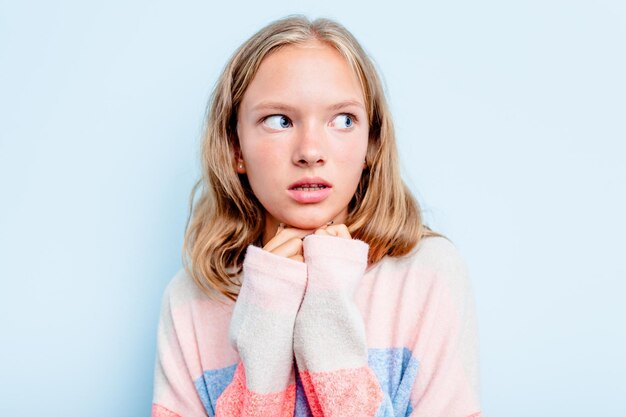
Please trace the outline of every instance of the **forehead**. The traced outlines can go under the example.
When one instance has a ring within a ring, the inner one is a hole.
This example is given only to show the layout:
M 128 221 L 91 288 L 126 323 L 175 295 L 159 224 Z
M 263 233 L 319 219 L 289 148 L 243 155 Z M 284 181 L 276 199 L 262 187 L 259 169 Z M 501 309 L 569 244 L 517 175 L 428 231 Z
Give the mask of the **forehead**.
M 249 85 L 245 93 L 241 104 L 244 108 L 252 106 L 261 101 L 283 101 L 287 104 L 296 104 L 301 106 L 314 104 L 327 105 L 342 101 L 350 100 L 359 102 L 365 107 L 363 92 L 360 82 L 353 69 L 343 55 L 333 47 L 318 41 L 310 41 L 302 44 L 286 45 L 271 53 L 263 59 L 252 81 Z

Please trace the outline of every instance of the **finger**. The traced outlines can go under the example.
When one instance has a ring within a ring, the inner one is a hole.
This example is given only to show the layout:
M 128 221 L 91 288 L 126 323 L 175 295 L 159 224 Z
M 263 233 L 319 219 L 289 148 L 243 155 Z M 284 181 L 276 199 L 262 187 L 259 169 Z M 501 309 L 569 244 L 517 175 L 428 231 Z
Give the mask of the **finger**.
M 310 230 L 306 230 L 294 228 L 288 228 L 280 229 L 280 227 L 277 233 L 263 248 L 268 251 L 272 252 L 279 246 L 291 239 L 296 238 L 302 239 L 307 235 L 313 232 Z
M 336 236 L 337 234 L 336 230 L 334 228 L 327 226 L 329 225 L 324 225 L 315 231 L 316 236 L 317 235 L 321 235 Z
M 326 229 L 326 227 L 322 227 L 324 228 L 317 229 L 314 234 L 317 235 L 330 235 L 330 234 Z
M 290 256 L 289 258 L 299 262 L 304 262 L 304 259 L 302 255 L 293 255 L 295 256 Z
M 283 243 L 271 251 L 270 252 L 277 255 L 285 257 L 290 257 L 303 254 L 302 245 L 302 239 L 298 237 L 294 237 L 289 240 Z
M 349 231 L 346 225 L 344 224 L 335 224 L 337 225 L 332 225 L 325 228 L 325 231 L 329 234 L 333 236 L 334 236 L 347 239 L 351 239 L 351 236 Z

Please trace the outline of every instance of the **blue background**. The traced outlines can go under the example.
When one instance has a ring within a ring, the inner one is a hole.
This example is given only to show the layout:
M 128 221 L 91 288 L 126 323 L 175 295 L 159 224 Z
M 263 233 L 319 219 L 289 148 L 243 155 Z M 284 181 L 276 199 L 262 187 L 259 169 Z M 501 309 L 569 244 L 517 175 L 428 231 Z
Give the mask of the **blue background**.
M 149 416 L 158 314 L 163 289 L 181 265 L 181 248 L 190 190 L 198 174 L 198 151 L 204 111 L 212 86 L 230 54 L 244 40 L 269 21 L 295 12 L 336 18 L 347 26 L 370 52 L 382 72 L 397 125 L 403 172 L 425 211 L 426 221 L 455 241 L 469 264 L 477 303 L 481 345 L 482 402 L 486 416 L 625 416 L 626 412 L 625 264 L 626 160 L 626 1 L 567 1 L 563 0 L 398 2 L 268 1 L 245 4 L 238 2 L 86 1 L 0 1 L 0 416 Z

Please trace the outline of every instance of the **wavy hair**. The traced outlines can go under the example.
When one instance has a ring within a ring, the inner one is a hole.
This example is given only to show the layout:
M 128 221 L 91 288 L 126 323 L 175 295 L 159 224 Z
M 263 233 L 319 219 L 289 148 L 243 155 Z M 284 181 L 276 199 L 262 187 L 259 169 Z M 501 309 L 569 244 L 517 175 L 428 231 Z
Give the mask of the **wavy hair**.
M 387 255 L 395 257 L 409 253 L 421 239 L 427 236 L 442 236 L 423 225 L 420 207 L 400 176 L 394 129 L 381 81 L 371 60 L 351 33 L 337 22 L 322 18 L 311 21 L 298 15 L 274 21 L 256 33 L 236 50 L 225 67 L 215 86 L 208 106 L 201 152 L 202 175 L 192 189 L 183 247 L 183 265 L 200 289 L 209 296 L 222 295 L 234 301 L 238 293 L 238 278 L 247 246 L 260 240 L 264 226 L 264 209 L 252 192 L 246 176 L 237 174 L 234 155 L 239 145 L 236 130 L 238 108 L 246 91 L 264 58 L 283 46 L 317 40 L 335 48 L 343 55 L 357 76 L 364 94 L 369 122 L 369 140 L 365 167 L 355 193 L 348 206 L 347 225 L 352 236 L 370 244 L 368 263 L 373 264 Z M 198 190 L 201 196 L 195 200 Z

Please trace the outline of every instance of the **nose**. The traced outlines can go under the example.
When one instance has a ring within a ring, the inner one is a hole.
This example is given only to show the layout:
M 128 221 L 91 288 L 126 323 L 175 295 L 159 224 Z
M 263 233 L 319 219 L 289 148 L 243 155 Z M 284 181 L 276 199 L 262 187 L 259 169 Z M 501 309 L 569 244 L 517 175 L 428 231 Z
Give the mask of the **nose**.
M 320 166 L 325 164 L 327 158 L 325 148 L 325 135 L 326 133 L 323 128 L 311 124 L 306 126 L 302 126 L 301 130 L 297 133 L 296 144 L 293 156 L 293 163 L 301 167 L 305 167 Z

